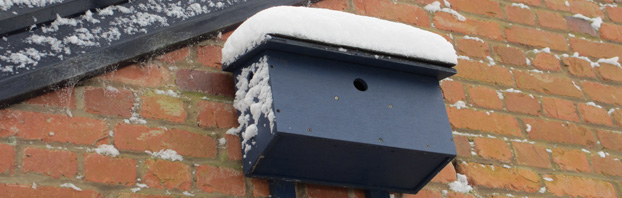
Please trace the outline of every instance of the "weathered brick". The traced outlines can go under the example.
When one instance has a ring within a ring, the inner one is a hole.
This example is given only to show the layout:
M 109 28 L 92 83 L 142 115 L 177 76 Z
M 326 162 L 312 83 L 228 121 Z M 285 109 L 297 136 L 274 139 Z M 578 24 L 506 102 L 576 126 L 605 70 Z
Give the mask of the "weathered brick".
M 45 142 L 67 142 L 77 144 L 93 144 L 100 139 L 108 136 L 106 123 L 103 121 L 89 118 L 79 117 L 72 117 L 61 115 L 13 110 L 0 110 L 0 137 L 16 135 L 20 138 L 35 140 L 41 140 Z
M 176 83 L 179 88 L 183 90 L 196 91 L 212 95 L 220 95 L 230 97 L 234 97 L 234 83 L 232 75 L 227 73 L 220 73 L 195 70 L 183 69 L 176 72 Z
M 604 14 L 599 5 L 595 2 L 586 1 L 578 0 L 572 0 L 568 1 L 570 5 L 570 12 L 574 14 L 581 14 L 588 17 L 592 18 L 595 17 L 599 17 L 604 18 Z
M 530 28 L 526 28 L 517 26 L 512 26 L 509 28 L 504 29 L 505 34 L 508 41 L 511 42 L 542 48 L 546 47 L 550 47 L 552 49 L 563 51 L 568 51 L 568 45 L 564 36 L 560 34 L 539 30 Z
M 31 147 L 24 149 L 22 159 L 22 172 L 26 173 L 30 172 L 34 172 L 39 173 L 57 178 L 59 178 L 62 176 L 66 178 L 71 178 L 77 173 L 78 169 L 78 164 L 77 157 L 76 153 L 68 151 L 56 150 L 51 150 L 35 148 Z
M 583 120 L 584 121 L 588 123 L 595 124 L 609 125 L 613 125 L 613 123 L 611 117 L 610 117 L 605 109 L 590 105 L 582 103 L 581 103 L 579 104 L 578 105 L 578 110 Z
M 240 139 L 239 137 L 235 135 L 231 135 L 227 134 L 225 137 L 225 139 L 227 142 L 226 148 L 228 153 L 228 159 L 231 160 L 241 160 L 242 158 L 241 144 Z
M 127 118 L 131 117 L 131 110 L 134 104 L 134 96 L 132 92 L 127 90 L 110 89 L 91 87 L 86 87 L 84 95 L 84 104 L 87 112 L 91 113 L 107 115 L 114 116 L 126 117 Z
M 543 10 L 536 10 L 536 11 L 538 18 L 538 24 L 541 26 L 553 29 L 565 30 L 567 29 L 567 25 L 565 20 L 563 16 L 557 12 L 553 12 L 545 10 L 541 9 Z
M 563 64 L 564 68 L 565 66 L 571 74 L 580 77 L 596 78 L 592 68 L 591 63 L 586 60 L 574 57 L 566 57 L 562 59 Z
M 614 22 L 622 23 L 622 7 L 606 7 L 606 10 L 608 14 L 610 19 Z
M 470 157 L 471 155 L 471 146 L 467 137 L 454 135 L 454 141 L 456 148 L 458 156 L 465 157 Z
M 560 61 L 553 55 L 549 53 L 538 53 L 535 57 L 535 58 L 533 62 L 535 67 L 539 69 L 546 70 L 555 71 L 559 71 L 560 69 Z
M 143 66 L 134 64 L 119 69 L 101 76 L 101 78 L 112 81 L 117 82 L 135 85 L 149 87 L 157 87 L 169 83 L 170 79 L 170 73 L 166 68 L 151 64 Z
M 527 124 L 532 126 L 531 130 L 529 133 L 529 138 L 551 141 L 555 142 L 577 144 L 584 145 L 590 147 L 594 147 L 596 141 L 594 137 L 590 131 L 586 128 L 569 123 L 565 123 L 556 121 L 548 121 L 537 119 L 524 119 L 523 121 Z
M 599 28 L 600 34 L 600 36 L 605 39 L 613 41 L 622 42 L 622 25 L 618 25 L 609 23 L 603 23 L 601 26 L 600 30 Z
M 465 55 L 471 57 L 475 57 L 484 58 L 488 56 L 489 56 L 489 48 L 487 44 L 483 42 L 476 40 L 472 39 L 468 39 L 462 38 L 464 39 L 460 39 L 456 40 L 456 49 L 458 54 Z
M 145 161 L 146 171 L 144 174 L 142 181 L 150 187 L 161 188 L 177 189 L 184 190 L 189 190 L 192 186 L 192 175 L 189 166 L 184 164 L 180 162 L 174 162 L 163 160 L 159 160 L 149 159 Z
M 532 9 L 527 9 L 515 6 L 509 5 L 505 7 L 505 11 L 507 18 L 509 21 L 519 23 L 531 25 L 535 25 L 536 23 L 535 15 L 534 14 L 531 10 Z
M 18 198 L 48 197 L 51 198 L 101 198 L 101 194 L 97 193 L 96 191 L 90 190 L 86 190 L 78 191 L 68 188 L 45 186 L 37 186 L 36 189 L 31 187 L 30 185 L 8 184 L 0 184 L 0 193 L 3 197 Z
M 75 108 L 76 102 L 75 97 L 75 93 L 73 87 L 62 88 L 57 90 L 51 91 L 42 95 L 30 99 L 24 102 L 30 104 L 50 106 L 53 106 L 69 108 Z
M 459 163 L 457 167 L 457 171 L 467 176 L 469 184 L 476 186 L 505 189 L 514 191 L 535 192 L 540 189 L 540 179 L 538 174 L 528 169 L 516 168 L 507 168 L 491 165 L 485 165 L 474 163 Z
M 591 163 L 595 173 L 611 176 L 615 176 L 619 177 L 622 176 L 622 163 L 619 159 L 612 157 L 608 156 L 602 157 L 597 154 L 592 154 L 591 157 Z
M 222 47 L 214 45 L 206 44 L 208 45 L 201 46 L 197 46 L 197 56 L 198 62 L 205 66 L 212 67 L 212 68 L 221 69 L 222 65 L 221 63 L 222 55 Z
M 225 194 L 238 196 L 242 196 L 246 194 L 244 176 L 242 172 L 237 170 L 232 169 L 223 167 L 216 167 L 208 165 L 201 165 L 196 168 L 196 173 L 197 187 L 205 192 L 210 193 L 217 192 Z
M 460 21 L 454 18 L 454 16 L 448 13 L 440 12 L 434 13 L 433 22 L 435 27 L 441 30 L 451 31 L 469 35 L 478 35 L 487 38 L 495 40 L 503 40 L 503 34 L 499 25 L 499 24 L 489 21 L 485 21 L 474 19 L 468 19 L 465 21 Z
M 497 109 L 501 109 L 503 106 L 502 102 L 497 93 L 494 89 L 482 86 L 469 86 L 468 89 L 469 96 L 470 100 L 470 104 L 471 103 L 477 106 L 488 108 Z
M 551 164 L 550 160 L 549 155 L 544 146 L 537 145 L 529 143 L 513 142 L 512 143 L 515 152 L 516 158 L 518 164 L 536 167 L 545 168 L 551 168 Z
M 565 175 L 558 174 L 554 175 L 546 175 L 542 177 L 549 178 L 553 181 L 545 181 L 545 185 L 548 191 L 557 196 L 585 197 L 616 197 L 616 192 L 612 184 L 604 181 L 581 177 Z
M 136 178 L 136 163 L 133 159 L 127 158 L 119 158 L 103 156 L 102 155 L 91 153 L 93 154 L 85 154 L 84 170 L 85 178 L 88 181 L 103 183 L 110 185 L 122 185 L 131 186 L 135 184 Z
M 307 194 L 309 198 L 348 198 L 348 192 L 346 188 L 329 186 L 324 186 L 311 184 L 307 184 Z
M 583 96 L 583 94 L 575 85 L 573 81 L 568 78 L 561 77 L 548 74 L 531 72 L 513 71 L 515 76 L 517 85 L 519 88 L 531 90 L 547 94 L 552 94 L 564 96 L 575 97 L 579 98 Z
M 608 43 L 604 43 L 594 42 L 582 39 L 576 38 L 570 38 L 570 44 L 575 52 L 577 52 L 582 55 L 589 56 L 597 58 L 609 58 L 613 57 L 618 56 L 622 53 L 622 45 L 617 45 Z
M 142 152 L 147 150 L 155 152 L 164 149 L 170 149 L 175 150 L 179 155 L 209 158 L 216 156 L 216 144 L 213 138 L 206 135 L 202 135 L 184 130 L 178 129 L 173 129 L 153 128 L 137 125 L 119 124 L 114 127 L 115 140 L 114 144 L 117 149 L 124 150 Z
M 525 66 L 527 65 L 526 58 L 524 54 L 520 49 L 512 47 L 502 46 L 498 45 L 500 46 L 494 46 L 494 50 L 498 57 L 500 58 L 500 62 L 506 64 L 516 65 L 521 66 Z
M 512 86 L 514 83 L 512 78 L 512 74 L 509 69 L 494 65 L 491 66 L 484 63 L 476 62 L 475 61 L 459 60 L 458 64 L 455 68 L 459 73 L 455 76 L 469 79 L 499 85 Z
M 312 7 L 324 8 L 341 11 L 345 11 L 348 7 L 347 2 L 346 0 L 324 0 L 313 4 Z
M 550 8 L 554 10 L 566 11 L 570 11 L 570 9 L 569 5 L 566 5 L 567 0 L 544 0 L 545 4 L 548 8 Z
M 601 77 L 606 81 L 609 81 L 622 82 L 622 68 L 618 67 L 618 66 L 605 63 L 600 63 L 600 67 L 596 67 L 596 70 Z
M 269 180 L 260 179 L 254 178 L 252 178 L 251 181 L 253 185 L 253 196 L 256 197 L 270 197 L 269 182 Z
M 544 97 L 542 99 L 542 103 L 545 113 L 549 116 L 555 118 L 572 121 L 578 121 L 579 119 L 574 103 L 571 101 L 556 98 Z
M 517 93 L 507 93 L 506 92 L 505 97 L 506 106 L 509 111 L 534 115 L 538 115 L 541 114 L 541 108 L 540 104 L 536 98 L 532 95 L 531 94 Z
M 569 29 L 571 32 L 575 32 L 587 34 L 594 36 L 598 36 L 598 32 L 591 26 L 591 22 L 583 19 L 572 17 L 574 16 L 566 16 L 565 18 Z
M 497 160 L 503 162 L 512 162 L 512 154 L 508 144 L 504 141 L 500 139 L 482 138 L 474 138 L 475 151 L 478 155 L 488 159 L 492 159 Z
M 557 148 L 558 149 L 553 149 L 552 154 L 553 161 L 563 170 L 567 171 L 584 172 L 591 172 L 588 160 L 586 155 L 583 151 L 577 150 L 573 150 Z
M 184 103 L 180 99 L 173 97 L 149 93 L 141 97 L 141 114 L 144 118 L 159 119 L 168 121 L 181 123 L 185 121 L 187 114 L 184 107 Z
M 447 103 L 452 103 L 452 104 L 458 101 L 465 101 L 466 97 L 464 89 L 462 83 L 455 81 L 447 80 L 443 80 L 445 81 L 441 81 L 441 87 L 444 98 Z
M 448 163 L 431 181 L 433 182 L 448 183 L 455 181 L 456 181 L 456 173 L 455 168 L 452 163 Z
M 353 2 L 358 14 L 370 16 L 409 24 L 417 26 L 430 27 L 429 19 L 425 10 L 421 8 L 412 5 L 400 3 L 396 3 L 392 1 L 386 0 L 354 0 Z
M 451 0 L 451 7 L 456 10 L 461 11 L 469 12 L 477 14 L 487 15 L 488 16 L 502 18 L 503 14 L 500 6 L 498 2 L 489 0 Z
M 491 132 L 504 135 L 521 136 L 521 131 L 515 118 L 511 116 L 499 114 L 494 112 L 491 113 L 487 112 L 477 111 L 469 109 L 465 109 L 447 108 L 449 120 L 453 128 L 460 128 L 474 130 L 479 130 L 487 132 Z
M 617 151 L 622 151 L 622 144 L 619 143 L 622 142 L 622 133 L 602 130 L 596 130 L 597 134 L 598 137 L 601 143 L 605 148 Z
M 158 195 L 149 195 L 145 194 L 129 193 L 122 193 L 116 198 L 174 198 L 170 196 Z
M 185 59 L 190 55 L 190 51 L 189 47 L 186 47 L 179 49 L 169 52 L 166 53 L 155 58 L 158 60 L 168 63 L 174 63 Z
M 0 144 L 0 174 L 7 172 L 13 173 L 13 170 L 15 166 L 15 149 L 13 146 L 5 144 Z
M 611 110 L 611 108 L 608 112 L 618 126 L 622 126 L 622 109 L 613 109 L 613 112 L 609 113 Z
M 422 189 L 416 194 L 404 194 L 403 193 L 402 198 L 442 198 L 442 194 L 438 191 L 436 191 L 429 189 Z
M 237 117 L 237 113 L 231 104 L 217 102 L 207 101 L 198 101 L 197 105 L 199 112 L 197 119 L 197 123 L 202 127 L 208 127 L 227 128 L 236 127 L 238 124 Z
M 618 87 L 605 85 L 597 83 L 587 81 L 582 83 L 583 90 L 589 97 L 596 101 L 615 105 L 622 106 L 622 87 Z
M 462 194 L 464 193 L 450 191 L 450 192 L 447 193 L 446 197 L 449 198 L 477 198 L 472 194 Z

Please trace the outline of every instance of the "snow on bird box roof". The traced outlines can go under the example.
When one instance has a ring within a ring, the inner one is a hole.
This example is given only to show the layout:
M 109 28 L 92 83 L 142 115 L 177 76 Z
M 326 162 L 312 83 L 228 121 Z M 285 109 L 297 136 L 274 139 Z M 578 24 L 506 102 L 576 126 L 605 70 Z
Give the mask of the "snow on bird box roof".
M 416 59 L 453 64 L 457 64 L 457 56 L 453 46 L 440 35 L 408 25 L 365 16 L 361 16 L 349 13 L 324 9 L 303 7 L 279 6 L 261 11 L 248 19 L 235 30 L 226 42 L 222 51 L 222 63 L 226 65 L 233 62 L 242 55 L 252 49 L 266 39 L 268 34 L 281 35 L 335 45 L 344 46 Z

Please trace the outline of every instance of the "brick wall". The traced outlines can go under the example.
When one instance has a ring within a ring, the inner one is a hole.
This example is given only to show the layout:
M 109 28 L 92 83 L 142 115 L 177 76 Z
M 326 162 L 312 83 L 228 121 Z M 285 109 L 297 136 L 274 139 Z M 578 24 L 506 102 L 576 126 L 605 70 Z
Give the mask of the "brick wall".
M 468 19 L 461 22 L 447 12 L 428 13 L 423 8 L 434 0 L 326 0 L 311 6 L 329 8 L 401 22 L 439 33 L 452 42 L 461 57 L 457 68 L 459 74 L 441 83 L 459 157 L 417 195 L 396 194 L 396 197 L 502 197 L 525 196 L 613 197 L 622 196 L 622 85 L 622 67 L 606 63 L 595 64 L 598 59 L 622 56 L 622 0 L 449 0 L 451 7 Z M 234 89 L 231 74 L 219 71 L 220 50 L 229 32 L 222 37 L 204 41 L 79 83 L 0 110 L 0 197 L 174 197 L 194 195 L 198 197 L 264 197 L 269 195 L 267 181 L 245 178 L 242 173 L 239 139 L 224 132 L 238 124 L 232 104 Z M 364 197 L 361 190 L 297 184 L 298 197 Z M 457 183 L 457 174 L 465 175 L 473 190 L 466 193 L 455 192 L 449 185 Z M 182 161 L 153 157 L 144 151 L 155 152 L 172 149 L 184 157 Z M 601 17 L 604 22 L 596 31 L 587 20 L 575 18 L 576 13 L 590 18 Z M 102 152 L 96 149 L 101 145 L 113 145 L 121 154 Z M 530 8 L 513 6 L 512 3 L 522 3 Z

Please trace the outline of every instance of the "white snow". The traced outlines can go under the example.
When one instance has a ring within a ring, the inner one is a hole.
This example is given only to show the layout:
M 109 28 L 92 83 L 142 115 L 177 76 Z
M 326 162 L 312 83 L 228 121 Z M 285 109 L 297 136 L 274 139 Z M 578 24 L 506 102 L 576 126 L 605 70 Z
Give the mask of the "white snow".
M 42 7 L 53 4 L 57 3 L 61 3 L 65 0 L 0 0 L 0 10 L 6 11 L 10 9 L 10 8 L 14 6 L 21 7 L 26 7 L 31 8 Z
M 546 191 L 546 187 L 541 187 L 539 191 L 541 193 L 545 193 Z
M 82 189 L 71 183 L 63 183 L 65 184 L 61 184 L 60 187 L 69 188 L 70 188 L 77 191 L 82 191 Z
M 450 190 L 462 193 L 467 193 L 474 189 L 469 185 L 468 186 L 468 181 L 466 176 L 458 173 L 457 176 L 457 181 L 455 181 L 451 183 L 449 183 Z
M 602 151 L 597 152 L 597 154 L 602 158 L 606 157 L 606 153 Z
M 457 59 L 466 60 L 471 60 L 471 58 L 467 56 L 458 55 Z
M 503 100 L 504 98 L 503 93 L 498 91 L 496 91 L 497 94 L 500 99 Z
M 34 182 L 33 181 L 31 188 L 33 189 L 37 189 L 37 184 Z
M 193 196 L 191 197 L 195 196 L 195 195 L 187 191 L 183 191 L 182 194 L 186 196 Z
M 480 38 L 476 37 L 472 37 L 467 35 L 467 36 L 462 37 L 465 39 L 468 39 L 478 41 L 482 43 L 485 43 L 483 42 L 485 41 Z
M 453 46 L 441 36 L 409 25 L 363 16 L 342 12 L 324 9 L 301 7 L 279 6 L 261 11 L 247 20 L 236 29 L 226 42 L 222 51 L 222 64 L 228 64 L 234 61 L 240 56 L 265 40 L 268 34 L 275 34 L 291 36 L 301 39 L 311 40 L 325 43 L 399 55 L 412 58 L 418 58 L 455 64 L 457 63 L 457 57 Z
M 165 91 L 163 90 L 156 89 L 155 92 L 156 94 L 169 96 L 173 97 L 178 98 L 180 97 L 178 93 L 172 90 L 169 90 L 171 89 Z
M 444 2 L 445 8 L 441 8 L 441 3 L 438 1 L 433 2 L 429 4 L 424 7 L 425 10 L 431 13 L 434 13 L 439 11 L 444 12 L 451 14 L 455 18 L 460 21 L 466 21 L 466 18 L 460 14 L 456 11 L 450 8 L 451 6 L 451 4 L 445 0 Z
M 457 101 L 457 102 L 449 106 L 454 107 L 456 107 L 458 109 L 465 108 L 467 107 L 465 102 L 461 101 Z
M 452 134 L 455 135 L 465 136 L 476 137 L 483 137 L 483 135 L 481 134 L 475 134 L 463 133 L 455 131 L 452 131 Z
M 107 155 L 115 157 L 119 155 L 120 154 L 118 150 L 112 145 L 103 144 L 98 146 L 98 148 L 94 149 L 93 150 L 98 154 L 103 155 Z
M 489 62 L 488 66 L 489 64 L 489 66 L 496 65 L 496 63 L 492 57 L 488 56 L 486 57 Z
M 587 102 L 586 104 L 590 106 L 597 107 L 597 108 L 601 108 L 602 110 L 603 107 L 594 103 L 595 102 Z
M 546 181 L 555 181 L 553 179 L 548 177 L 547 177 L 542 178 Z
M 175 151 L 170 149 L 165 149 L 167 150 L 162 149 L 162 150 L 156 152 L 152 152 L 147 150 L 145 153 L 149 154 L 153 157 L 167 160 L 176 161 L 183 161 L 183 157 L 180 155 Z
M 585 149 L 581 149 L 581 151 L 583 151 L 585 153 L 591 153 L 589 150 Z
M 539 49 L 536 49 L 531 50 L 536 54 L 543 52 L 550 53 L 551 53 L 550 48 L 548 47 L 538 50 Z
M 573 85 L 576 89 L 581 90 L 581 89 L 573 80 L 572 82 Z
M 226 145 L 227 141 L 226 142 L 226 138 L 222 138 L 218 139 L 218 145 L 222 147 Z
M 518 7 L 524 9 L 530 9 L 530 7 L 522 3 L 512 3 L 511 6 L 514 7 Z
M 531 132 L 532 128 L 533 127 L 529 124 L 525 124 L 526 126 L 526 132 Z
M 522 91 L 511 88 L 508 89 L 502 91 L 504 92 L 517 93 L 522 93 Z
M 602 58 L 598 60 L 597 59 L 597 63 L 604 63 L 614 65 L 620 67 L 622 67 L 622 65 L 617 61 L 619 61 L 619 57 L 615 56 L 617 57 L 607 58 L 609 59 Z
M 595 30 L 599 30 L 603 22 L 602 18 L 600 17 L 590 18 L 585 16 L 581 14 L 576 14 L 572 16 L 575 18 L 577 18 L 592 22 L 591 23 L 591 25 Z
M 552 150 L 547 148 L 546 150 L 548 153 L 552 153 Z

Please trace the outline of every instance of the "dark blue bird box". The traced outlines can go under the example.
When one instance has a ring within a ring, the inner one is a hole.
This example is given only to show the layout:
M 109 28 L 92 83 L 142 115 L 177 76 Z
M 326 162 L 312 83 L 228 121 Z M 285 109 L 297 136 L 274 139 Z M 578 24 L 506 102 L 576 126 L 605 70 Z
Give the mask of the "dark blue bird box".
M 251 177 L 283 180 L 395 192 L 416 193 L 457 155 L 438 80 L 456 74 L 451 64 L 409 59 L 355 49 L 329 45 L 272 35 L 262 43 L 240 57 L 234 63 L 223 65 L 223 70 L 233 72 L 238 85 L 245 82 L 252 83 L 257 76 L 251 68 L 263 65 L 269 74 L 269 86 L 271 90 L 271 109 L 274 114 L 262 114 L 254 117 L 246 116 L 246 120 L 255 124 L 252 132 L 242 133 L 244 158 L 244 173 Z M 248 115 L 249 111 L 239 113 Z M 252 98 L 256 103 L 258 98 Z

